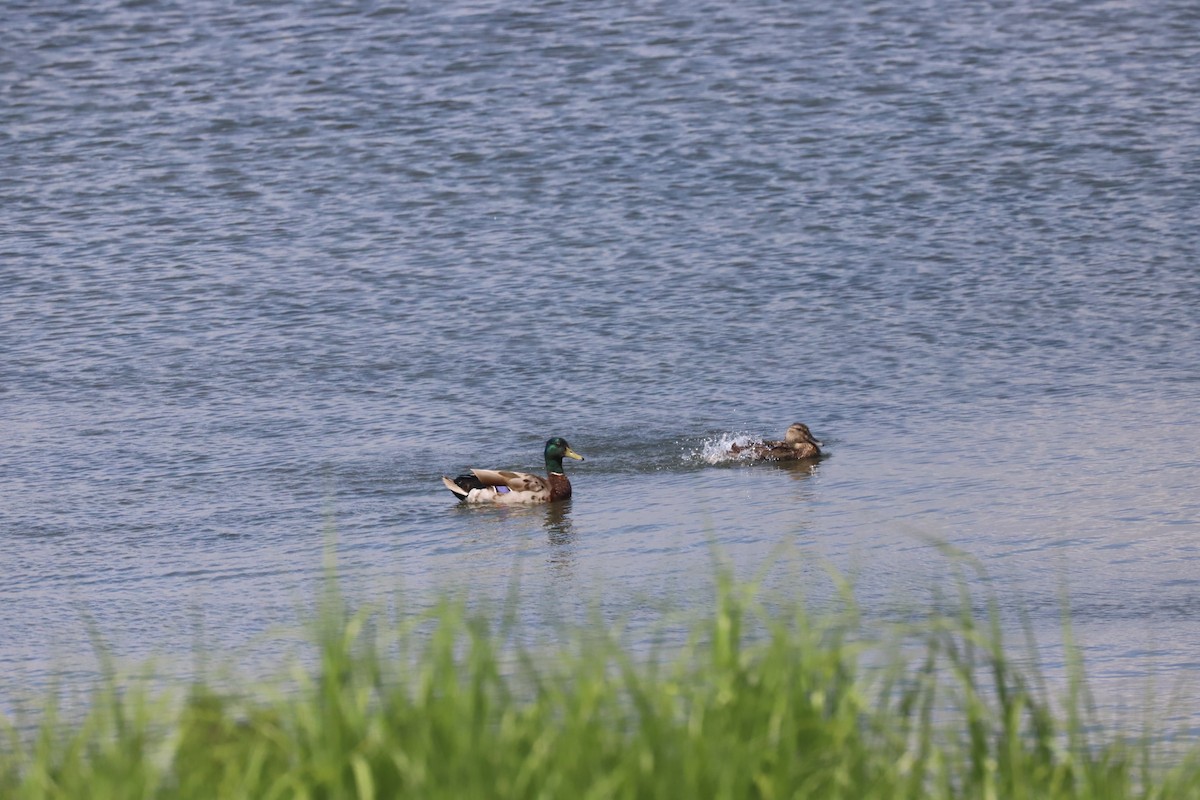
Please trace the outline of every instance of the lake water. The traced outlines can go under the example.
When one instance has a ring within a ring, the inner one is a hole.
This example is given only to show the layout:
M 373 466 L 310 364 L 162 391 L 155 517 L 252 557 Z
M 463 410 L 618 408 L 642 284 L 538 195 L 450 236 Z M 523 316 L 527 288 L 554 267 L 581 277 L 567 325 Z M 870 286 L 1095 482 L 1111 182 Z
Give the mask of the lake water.
M 852 575 L 865 612 L 885 616 L 953 588 L 952 570 L 933 540 L 944 540 L 981 562 L 1005 614 L 1054 640 L 1065 595 L 1102 703 L 1143 697 L 1147 684 L 1176 688 L 1175 715 L 1200 720 L 1200 428 L 1200 9 L 1192 2 L 582 2 L 273 3 L 7 1 L 0 11 L 0 706 L 61 676 L 84 682 L 96 669 L 87 628 L 93 623 L 120 658 L 191 658 L 200 638 L 215 659 L 263 660 L 273 635 L 312 603 L 331 529 L 344 590 L 357 602 L 426 604 L 443 589 L 498 602 L 514 585 L 530 626 L 582 618 L 595 607 L 611 618 L 650 619 L 660 607 L 704 607 L 717 551 L 744 577 L 766 571 L 769 586 L 828 598 L 827 564 Z M 576 497 L 562 508 L 462 509 L 438 479 L 471 466 L 540 469 L 543 441 L 562 434 L 588 461 L 567 464 Z M 832 455 L 811 470 L 710 462 L 720 443 L 751 435 L 779 437 L 794 420 L 807 422 Z

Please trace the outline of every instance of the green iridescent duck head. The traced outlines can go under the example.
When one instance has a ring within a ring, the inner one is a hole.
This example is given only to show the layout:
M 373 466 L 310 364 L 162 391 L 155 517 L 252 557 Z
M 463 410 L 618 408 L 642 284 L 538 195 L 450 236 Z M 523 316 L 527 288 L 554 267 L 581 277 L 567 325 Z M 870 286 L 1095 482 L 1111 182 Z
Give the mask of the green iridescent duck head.
M 546 443 L 544 453 L 546 469 L 548 473 L 563 474 L 563 458 L 567 457 L 581 461 L 586 459 L 571 449 L 566 440 L 560 437 L 552 437 Z

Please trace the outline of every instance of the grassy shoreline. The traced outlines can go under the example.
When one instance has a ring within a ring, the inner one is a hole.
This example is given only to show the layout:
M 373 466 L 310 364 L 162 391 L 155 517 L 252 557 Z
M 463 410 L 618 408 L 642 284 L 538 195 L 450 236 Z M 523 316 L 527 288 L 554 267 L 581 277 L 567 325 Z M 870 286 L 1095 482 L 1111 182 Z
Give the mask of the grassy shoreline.
M 721 576 L 711 613 L 690 617 L 683 643 L 635 655 L 616 629 L 598 624 L 566 630 L 560 643 L 532 649 L 511 646 L 511 618 L 497 625 L 469 611 L 465 602 L 445 600 L 432 612 L 402 621 L 345 609 L 333 583 L 313 632 L 319 661 L 293 670 L 288 686 L 237 693 L 197 683 L 180 699 L 113 678 L 93 695 L 86 718 L 69 728 L 59 724 L 53 697 L 47 699 L 41 728 L 32 734 L 11 728 L 0 752 L 0 798 L 393 798 L 660 798 L 1129 798 L 1200 798 L 1200 747 L 1167 756 L 1148 738 L 1132 740 L 1104 731 L 1093 719 L 1080 666 L 1072 667 L 1066 696 L 1050 697 L 1033 667 L 1015 668 L 996 618 L 975 619 L 965 594 L 958 615 L 931 614 L 921 623 L 899 626 L 883 641 L 865 634 L 849 601 L 840 613 L 813 616 L 799 603 L 765 606 L 754 589 Z M 861 666 L 868 651 L 874 666 Z

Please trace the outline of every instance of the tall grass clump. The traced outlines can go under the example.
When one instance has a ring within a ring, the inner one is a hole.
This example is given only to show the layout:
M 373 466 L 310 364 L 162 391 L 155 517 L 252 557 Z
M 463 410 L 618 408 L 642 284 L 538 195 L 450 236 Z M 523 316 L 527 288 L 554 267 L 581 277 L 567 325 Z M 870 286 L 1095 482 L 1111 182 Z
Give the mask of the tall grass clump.
M 966 598 L 956 613 L 931 615 L 883 637 L 865 632 L 848 600 L 840 612 L 816 616 L 796 602 L 767 606 L 755 591 L 722 575 L 711 612 L 687 619 L 681 636 L 665 635 L 650 650 L 631 648 L 619 627 L 596 624 L 569 630 L 554 645 L 515 646 L 510 621 L 493 622 L 452 599 L 413 619 L 348 611 L 335 593 L 328 597 L 314 636 L 319 656 L 276 687 L 238 693 L 199 683 L 178 699 L 113 678 L 93 696 L 87 716 L 68 726 L 49 698 L 36 732 L 11 728 L 0 756 L 0 798 L 831 798 L 1200 798 L 1200 766 L 1195 753 L 1174 754 L 1168 764 L 1146 739 L 1130 741 L 1103 732 L 1093 720 L 1079 673 L 1064 697 L 1048 697 L 1036 674 L 1021 673 L 1007 654 L 995 613 L 979 621 Z

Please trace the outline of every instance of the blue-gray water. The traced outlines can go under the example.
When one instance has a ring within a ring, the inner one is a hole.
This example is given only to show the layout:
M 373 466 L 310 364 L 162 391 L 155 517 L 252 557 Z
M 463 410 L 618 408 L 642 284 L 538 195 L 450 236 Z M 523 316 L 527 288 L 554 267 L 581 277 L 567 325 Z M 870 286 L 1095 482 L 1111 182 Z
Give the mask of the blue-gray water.
M 1200 664 L 1200 14 L 1191 0 L 1134 2 L 440 2 L 379 3 L 9 2 L 0 9 L 0 692 L 34 691 L 59 670 L 87 677 L 89 619 L 121 657 L 189 656 L 200 637 L 221 656 L 252 651 L 313 598 L 328 527 L 335 528 L 343 587 L 358 602 L 425 601 L 441 588 L 499 599 L 516 583 L 531 626 L 578 616 L 596 604 L 613 617 L 705 602 L 715 546 L 746 576 L 778 560 L 773 586 L 823 593 L 823 563 L 853 574 L 863 607 L 884 615 L 951 585 L 950 570 L 927 536 L 952 542 L 986 567 L 1005 613 L 1054 637 L 1065 593 L 1102 701 L 1187 681 Z M 568 466 L 577 494 L 564 509 L 460 509 L 438 479 L 468 466 L 540 468 L 542 442 L 561 434 L 589 461 Z M 742 433 L 778 436 L 795 419 L 807 422 L 833 455 L 812 471 L 706 463 L 717 442 Z M 1175 711 L 1200 718 L 1200 693 L 1189 687 Z

